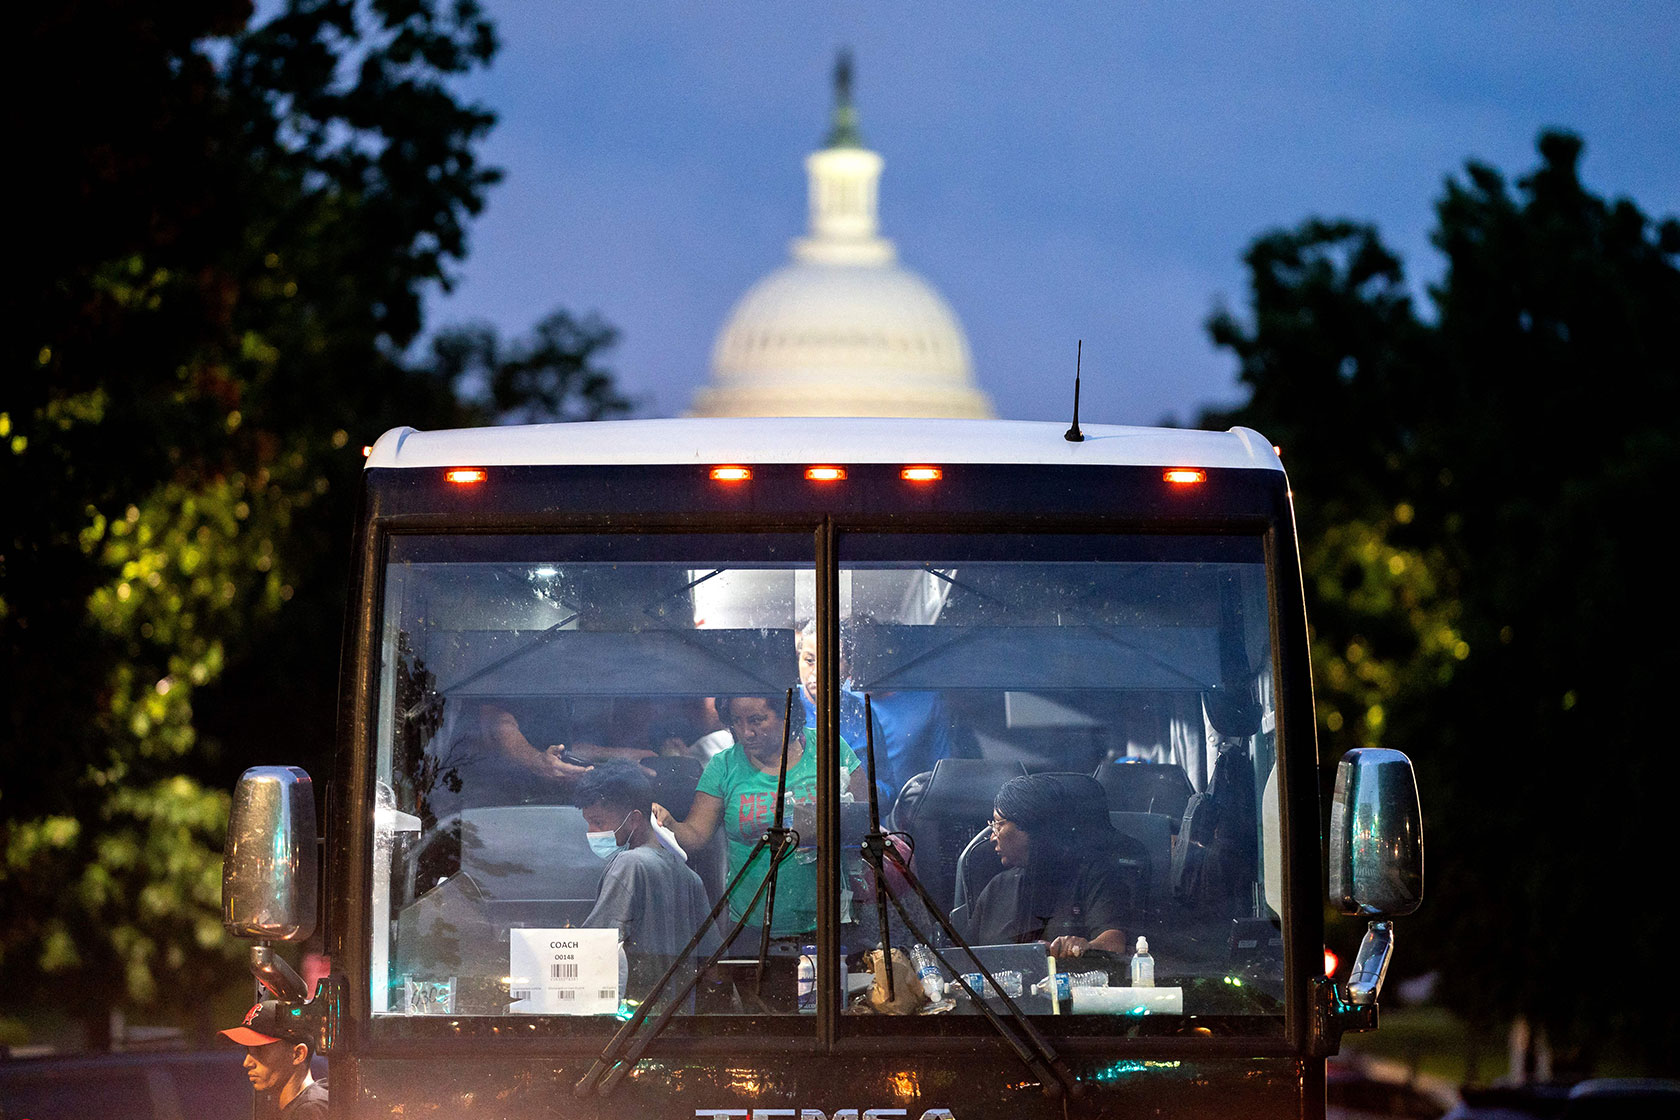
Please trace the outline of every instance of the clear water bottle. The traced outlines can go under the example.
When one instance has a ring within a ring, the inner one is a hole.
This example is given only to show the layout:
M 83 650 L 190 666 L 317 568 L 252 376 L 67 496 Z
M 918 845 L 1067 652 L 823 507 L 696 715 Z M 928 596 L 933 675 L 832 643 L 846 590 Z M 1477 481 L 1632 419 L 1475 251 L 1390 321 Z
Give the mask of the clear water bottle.
M 911 957 L 928 1000 L 935 1004 L 944 998 L 944 979 L 935 956 L 929 947 L 923 944 L 917 944 L 911 948 Z
M 1053 994 L 1058 1001 L 1066 1001 L 1071 998 L 1072 978 L 1068 973 L 1056 972 L 1045 977 L 1034 984 L 1031 989 L 1032 995 L 1049 996 Z
M 1155 987 L 1154 963 L 1149 951 L 1147 937 L 1139 936 L 1136 943 L 1136 950 L 1131 962 L 1131 987 Z
M 816 970 L 817 950 L 814 945 L 804 945 L 798 962 L 797 981 L 797 1005 L 800 1012 L 814 1012 L 816 1007 Z

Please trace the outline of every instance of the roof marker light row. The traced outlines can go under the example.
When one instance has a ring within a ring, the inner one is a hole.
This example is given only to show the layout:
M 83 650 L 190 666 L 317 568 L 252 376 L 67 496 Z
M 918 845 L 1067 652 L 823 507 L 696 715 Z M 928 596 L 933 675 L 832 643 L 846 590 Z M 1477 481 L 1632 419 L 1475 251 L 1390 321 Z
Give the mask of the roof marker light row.
M 1199 468 L 1170 468 L 1163 472 L 1163 481 L 1178 487 L 1198 485 L 1206 481 L 1207 472 Z M 735 483 L 750 481 L 753 477 L 753 467 L 741 465 L 720 465 L 709 468 L 712 481 Z M 444 471 L 446 482 L 461 486 L 475 485 L 486 481 L 489 472 L 483 468 L 456 467 Z M 899 473 L 902 480 L 915 483 L 939 482 L 943 476 L 943 468 L 930 465 L 911 465 L 902 467 Z M 806 480 L 820 482 L 844 481 L 848 476 L 847 467 L 832 465 L 812 465 L 804 470 Z

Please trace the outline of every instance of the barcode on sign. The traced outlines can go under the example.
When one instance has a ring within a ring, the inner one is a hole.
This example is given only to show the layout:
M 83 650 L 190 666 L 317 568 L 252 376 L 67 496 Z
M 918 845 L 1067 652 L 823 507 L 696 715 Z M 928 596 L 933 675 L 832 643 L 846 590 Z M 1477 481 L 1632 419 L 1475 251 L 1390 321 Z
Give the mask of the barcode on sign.
M 577 989 L 559 989 L 551 991 L 551 996 L 555 999 L 561 1001 L 569 1001 L 577 999 L 579 994 Z
M 603 988 L 598 990 L 598 997 L 603 1000 L 616 1000 L 618 994 L 616 986 L 612 988 Z
M 579 975 L 579 965 L 575 962 L 551 963 L 550 978 L 555 980 L 568 979 L 576 979 Z
M 515 989 L 510 992 L 511 999 L 514 1001 L 521 1001 L 531 999 L 535 993 L 530 989 Z

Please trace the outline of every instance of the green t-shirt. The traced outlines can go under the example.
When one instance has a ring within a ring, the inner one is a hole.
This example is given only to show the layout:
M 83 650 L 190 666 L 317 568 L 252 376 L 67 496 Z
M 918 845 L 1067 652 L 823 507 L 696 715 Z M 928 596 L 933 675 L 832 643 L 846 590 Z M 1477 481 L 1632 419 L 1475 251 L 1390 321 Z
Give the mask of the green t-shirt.
M 721 800 L 721 823 L 727 839 L 728 875 L 731 882 L 770 823 L 776 797 L 777 775 L 758 770 L 738 743 L 717 754 L 706 765 L 696 789 Z M 780 936 L 814 930 L 816 923 L 815 837 L 801 837 L 802 846 L 785 860 L 778 875 L 772 934 Z M 790 767 L 786 782 L 784 823 L 792 816 L 792 805 L 816 801 L 816 739 L 814 730 L 806 729 L 804 749 L 799 760 Z M 731 899 L 731 917 L 736 920 L 770 869 L 770 853 L 762 853 Z M 843 789 L 861 762 L 843 739 L 840 744 L 840 781 Z M 761 900 L 750 921 L 761 924 L 763 904 Z

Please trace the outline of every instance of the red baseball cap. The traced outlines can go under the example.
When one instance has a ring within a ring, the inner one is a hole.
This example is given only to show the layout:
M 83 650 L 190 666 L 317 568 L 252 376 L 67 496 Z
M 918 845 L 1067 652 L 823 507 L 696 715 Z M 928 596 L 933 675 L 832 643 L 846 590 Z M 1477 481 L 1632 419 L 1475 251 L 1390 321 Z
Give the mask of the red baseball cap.
M 242 1046 L 260 1046 L 283 1040 L 306 1043 L 301 1023 L 291 1021 L 295 1012 L 284 1008 L 278 1000 L 264 1000 L 252 1006 L 245 1015 L 241 1026 L 220 1031 L 219 1034 Z

